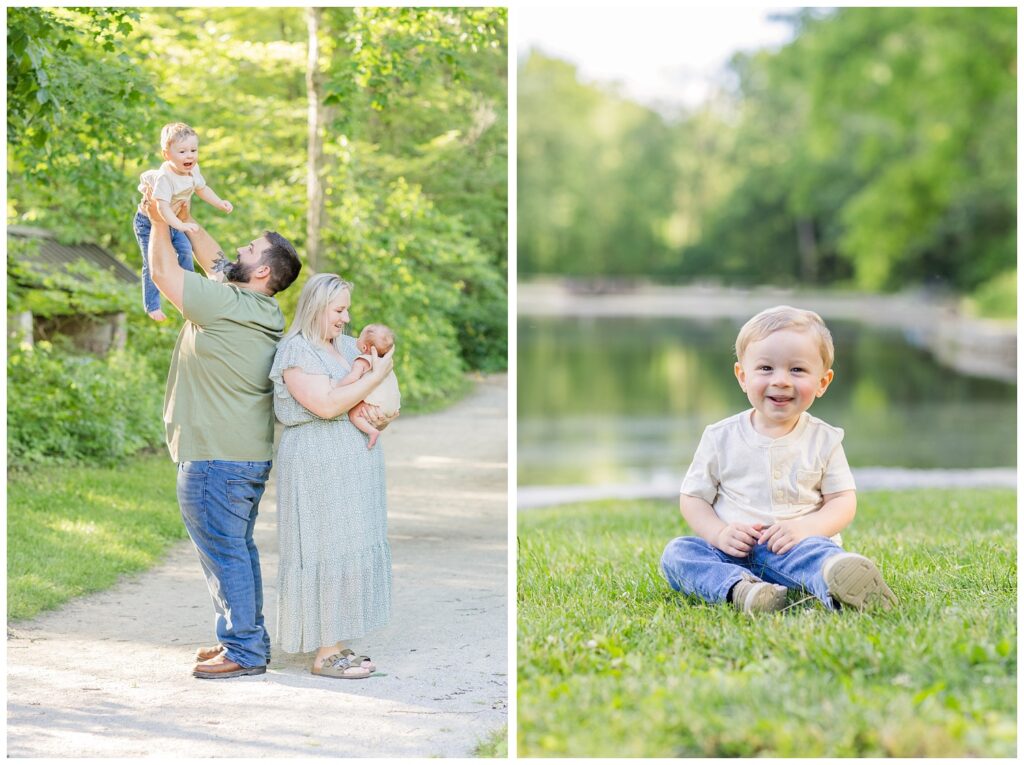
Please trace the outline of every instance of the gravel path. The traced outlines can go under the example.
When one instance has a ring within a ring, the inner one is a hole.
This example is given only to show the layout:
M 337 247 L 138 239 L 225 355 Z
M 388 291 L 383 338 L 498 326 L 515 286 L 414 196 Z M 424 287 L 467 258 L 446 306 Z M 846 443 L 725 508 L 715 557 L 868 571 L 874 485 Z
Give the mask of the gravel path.
M 127 756 L 226 757 L 394 757 L 471 756 L 475 745 L 507 722 L 508 681 L 507 592 L 507 377 L 494 375 L 477 383 L 474 394 L 441 414 L 400 417 L 381 438 L 387 459 L 390 538 L 394 573 L 393 617 L 390 626 L 353 643 L 353 649 L 373 656 L 379 671 L 366 681 L 345 681 L 314 677 L 307 671 L 313 654 L 288 655 L 276 649 L 266 675 L 218 681 L 193 680 L 190 673 L 195 647 L 212 643 L 212 607 L 192 544 L 175 545 L 162 565 L 102 593 L 78 599 L 58 610 L 8 627 L 8 757 L 123 757 Z M 275 483 L 273 473 L 255 531 L 264 573 L 267 622 L 274 636 L 277 559 Z

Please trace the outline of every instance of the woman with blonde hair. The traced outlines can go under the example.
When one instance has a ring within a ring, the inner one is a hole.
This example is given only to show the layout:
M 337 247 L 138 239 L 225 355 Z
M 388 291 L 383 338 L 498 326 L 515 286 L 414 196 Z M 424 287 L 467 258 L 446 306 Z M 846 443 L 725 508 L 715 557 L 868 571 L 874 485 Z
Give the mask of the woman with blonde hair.
M 386 534 L 386 499 L 382 450 L 366 450 L 366 438 L 349 420 L 347 414 L 387 377 L 393 366 L 392 351 L 380 357 L 373 351 L 370 371 L 353 383 L 334 387 L 346 375 L 359 352 L 352 337 L 343 334 L 349 320 L 352 285 L 334 274 L 322 273 L 309 278 L 300 295 L 293 324 L 280 343 L 270 375 L 275 387 L 275 415 L 285 426 L 277 453 L 279 553 L 277 635 L 286 654 L 316 651 L 312 673 L 340 679 L 367 678 L 375 668 L 367 656 L 358 656 L 342 642 L 361 637 L 389 622 L 391 596 L 391 559 Z M 380 429 L 388 420 L 369 406 L 367 416 Z

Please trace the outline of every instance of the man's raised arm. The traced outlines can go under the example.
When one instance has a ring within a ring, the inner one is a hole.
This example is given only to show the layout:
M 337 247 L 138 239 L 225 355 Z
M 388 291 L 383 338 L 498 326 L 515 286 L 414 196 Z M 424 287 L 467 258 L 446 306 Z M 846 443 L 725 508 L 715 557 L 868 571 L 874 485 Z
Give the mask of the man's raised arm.
M 153 200 L 151 190 L 147 192 L 141 208 L 149 216 L 151 223 L 151 230 L 148 249 L 149 264 L 152 281 L 163 295 L 181 312 L 183 304 L 184 271 L 179 264 L 171 240 L 169 227 L 160 214 L 157 203 Z
M 200 266 L 209 278 L 219 281 L 224 281 L 222 270 L 228 265 L 228 261 L 219 245 L 200 224 L 198 231 L 194 232 L 186 232 L 193 249 L 193 254 Z M 196 222 L 192 217 L 187 202 L 179 212 L 179 216 L 183 222 Z

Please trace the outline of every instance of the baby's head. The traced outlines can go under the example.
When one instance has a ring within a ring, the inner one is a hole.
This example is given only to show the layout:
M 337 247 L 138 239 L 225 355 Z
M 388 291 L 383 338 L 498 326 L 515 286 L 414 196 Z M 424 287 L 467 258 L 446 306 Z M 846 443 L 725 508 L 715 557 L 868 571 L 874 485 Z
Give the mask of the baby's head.
M 358 348 L 362 354 L 368 354 L 372 348 L 376 348 L 379 356 L 383 356 L 394 347 L 394 333 L 388 326 L 381 324 L 369 324 L 364 327 L 359 336 L 356 343 Z
M 198 135 L 191 127 L 184 123 L 168 123 L 161 129 L 161 152 L 164 159 L 170 162 L 179 173 L 188 174 L 197 162 L 198 156 Z
M 830 332 L 819 315 L 811 311 L 785 306 L 778 306 L 761 312 L 744 324 L 737 337 L 735 373 L 740 385 L 761 417 L 777 424 L 792 423 L 813 403 L 814 399 L 823 395 L 833 378 L 834 347 Z

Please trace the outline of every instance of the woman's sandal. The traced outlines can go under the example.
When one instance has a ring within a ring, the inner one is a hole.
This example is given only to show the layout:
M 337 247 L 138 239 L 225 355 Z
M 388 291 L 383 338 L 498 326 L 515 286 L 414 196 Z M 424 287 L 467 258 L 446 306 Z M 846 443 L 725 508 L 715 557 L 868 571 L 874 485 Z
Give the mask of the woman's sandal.
M 371 675 L 372 671 L 362 666 L 343 653 L 331 655 L 319 662 L 314 662 L 311 674 L 340 679 L 365 679 Z
M 351 649 L 345 648 L 340 653 L 341 656 L 346 656 L 354 666 L 359 666 L 368 670 L 372 673 L 376 670 L 376 666 L 372 661 L 369 656 L 363 655 L 355 655 Z

